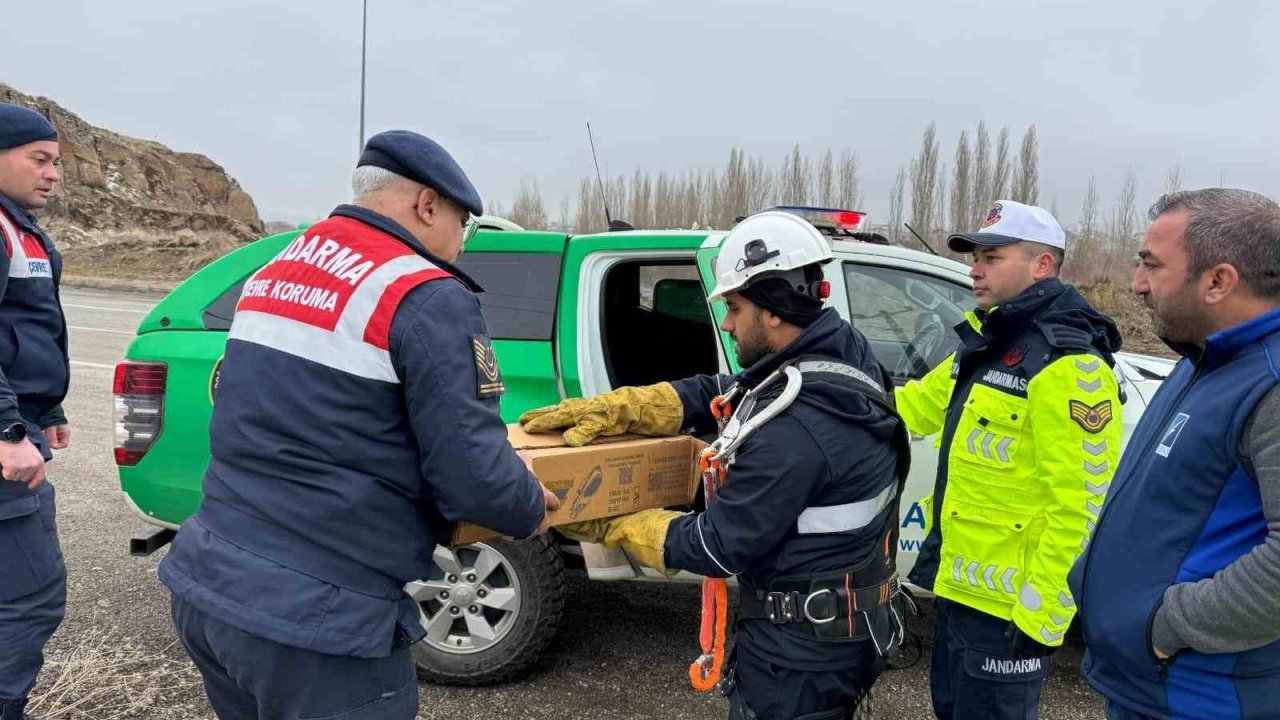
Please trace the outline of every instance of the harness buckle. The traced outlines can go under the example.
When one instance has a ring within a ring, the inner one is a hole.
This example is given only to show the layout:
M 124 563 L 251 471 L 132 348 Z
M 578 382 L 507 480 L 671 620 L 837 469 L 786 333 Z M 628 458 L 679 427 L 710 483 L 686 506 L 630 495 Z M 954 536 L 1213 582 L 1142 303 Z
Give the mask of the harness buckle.
M 810 622 L 816 625 L 822 625 L 835 621 L 839 615 L 839 597 L 832 589 L 824 588 L 810 594 L 804 599 L 802 608 L 804 617 Z M 822 598 L 824 603 L 830 602 L 830 617 L 815 617 L 810 606 L 818 598 Z
M 769 621 L 773 624 L 780 625 L 795 622 L 801 619 L 803 612 L 801 606 L 802 602 L 800 593 L 796 591 L 789 592 L 771 592 L 765 597 Z

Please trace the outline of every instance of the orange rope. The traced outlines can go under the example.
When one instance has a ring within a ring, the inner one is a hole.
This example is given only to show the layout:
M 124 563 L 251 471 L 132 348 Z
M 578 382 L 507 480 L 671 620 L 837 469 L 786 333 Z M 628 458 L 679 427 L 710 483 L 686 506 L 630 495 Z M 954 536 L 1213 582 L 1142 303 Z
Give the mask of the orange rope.
M 693 688 L 701 693 L 713 690 L 721 680 L 725 655 L 728 601 L 726 580 L 722 578 L 703 578 L 701 590 L 701 620 L 699 638 L 702 655 L 689 666 L 688 675 Z M 702 472 L 705 498 L 708 506 L 727 473 L 719 461 L 711 459 L 707 451 L 700 458 L 699 466 Z M 732 414 L 732 409 L 723 396 L 719 396 L 711 402 L 711 413 L 721 426 L 721 430 Z

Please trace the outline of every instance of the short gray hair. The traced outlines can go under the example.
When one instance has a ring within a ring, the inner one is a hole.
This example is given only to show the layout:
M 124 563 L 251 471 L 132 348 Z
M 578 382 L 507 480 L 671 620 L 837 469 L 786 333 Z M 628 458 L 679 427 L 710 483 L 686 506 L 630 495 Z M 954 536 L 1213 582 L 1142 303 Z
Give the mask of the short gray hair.
M 1233 266 L 1246 286 L 1259 298 L 1280 301 L 1280 205 L 1261 194 L 1241 189 L 1218 188 L 1168 192 L 1151 206 L 1148 215 L 1152 221 L 1167 213 L 1184 210 L 1189 213 L 1190 219 L 1184 234 L 1184 244 L 1188 259 L 1188 273 L 1193 279 L 1216 265 L 1225 263 Z
M 402 177 L 392 172 L 377 166 L 366 165 L 357 167 L 353 173 L 351 183 L 354 200 L 359 201 L 386 188 Z

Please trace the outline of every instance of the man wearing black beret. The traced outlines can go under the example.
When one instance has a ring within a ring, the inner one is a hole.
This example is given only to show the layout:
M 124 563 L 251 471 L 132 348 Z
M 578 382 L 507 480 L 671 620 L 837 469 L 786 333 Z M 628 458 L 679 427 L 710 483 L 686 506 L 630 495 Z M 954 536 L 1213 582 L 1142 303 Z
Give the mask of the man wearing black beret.
M 369 139 L 353 177 L 354 201 L 312 226 L 246 282 L 229 335 L 210 428 L 211 450 L 201 509 L 184 524 L 158 573 L 173 595 L 174 626 L 202 674 L 210 702 L 221 720 L 290 720 L 319 717 L 412 720 L 418 709 L 417 683 L 408 647 L 426 636 L 423 611 L 403 587 L 430 576 L 437 542 L 448 542 L 450 523 L 472 522 L 512 536 L 532 536 L 559 501 L 537 481 L 511 447 L 498 409 L 504 387 L 475 294 L 480 288 L 454 265 L 482 210 L 481 198 L 459 166 L 440 145 L 416 133 L 392 130 Z M 429 629 L 446 637 L 454 620 L 506 601 L 488 588 L 485 568 L 459 568 L 462 585 Z
M 0 720 L 33 720 L 24 710 L 43 663 L 43 647 L 63 619 L 66 597 L 66 570 L 56 532 L 54 487 L 45 480 L 45 463 L 52 458 L 52 449 L 66 449 L 71 436 L 61 405 L 69 384 L 65 321 L 57 290 L 63 259 L 30 211 L 43 208 L 59 181 L 59 147 L 57 131 L 43 115 L 24 107 L 0 103 L 0 290 L 0 465 L 4 479 L 0 481 Z

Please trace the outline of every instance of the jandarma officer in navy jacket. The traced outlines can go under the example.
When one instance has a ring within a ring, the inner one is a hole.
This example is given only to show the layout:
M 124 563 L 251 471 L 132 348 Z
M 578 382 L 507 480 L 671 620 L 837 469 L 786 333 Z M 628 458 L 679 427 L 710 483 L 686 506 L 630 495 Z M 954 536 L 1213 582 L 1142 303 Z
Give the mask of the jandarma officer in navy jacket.
M 355 200 L 304 232 L 245 284 L 229 336 L 211 423 L 211 461 L 205 476 L 203 506 L 183 526 L 159 574 L 172 593 L 176 629 L 203 676 L 210 702 L 222 720 L 290 720 L 315 717 L 349 717 L 409 720 L 417 715 L 418 695 L 409 645 L 425 636 L 419 607 L 402 586 L 429 575 L 434 549 L 452 523 L 470 521 L 512 536 L 531 536 L 558 501 L 540 485 L 509 445 L 498 405 L 504 389 L 476 296 L 480 288 L 453 265 L 482 210 L 480 196 L 445 149 L 417 133 L 392 130 L 369 139 L 353 178 Z
M 45 479 L 45 463 L 52 459 L 52 450 L 68 448 L 71 434 L 61 407 L 69 382 L 66 327 L 57 291 L 63 260 L 30 211 L 43 208 L 59 181 L 59 144 L 56 129 L 40 113 L 11 104 L 0 104 L 0 279 L 0 464 L 4 472 L 0 487 L 0 720 L 24 720 L 27 700 L 43 662 L 43 647 L 63 619 L 66 596 L 66 572 L 56 530 L 54 489 Z
M 1174 718 L 1257 720 L 1280 718 L 1280 205 L 1254 192 L 1212 188 L 1170 193 L 1155 203 L 1131 287 L 1151 307 L 1160 336 L 1183 357 L 1152 399 L 1126 447 L 1087 552 L 1078 559 L 1069 577 L 1087 648 L 1082 670 L 1088 682 L 1108 699 L 1108 717 L 1114 720 Z

